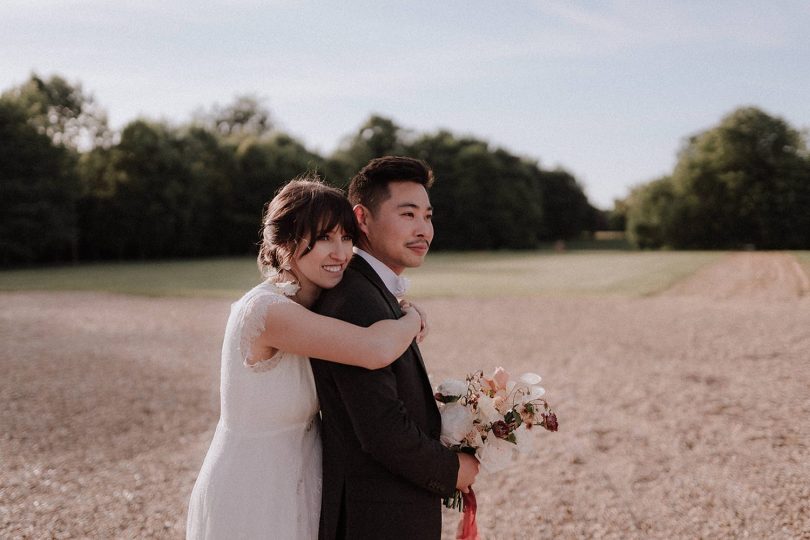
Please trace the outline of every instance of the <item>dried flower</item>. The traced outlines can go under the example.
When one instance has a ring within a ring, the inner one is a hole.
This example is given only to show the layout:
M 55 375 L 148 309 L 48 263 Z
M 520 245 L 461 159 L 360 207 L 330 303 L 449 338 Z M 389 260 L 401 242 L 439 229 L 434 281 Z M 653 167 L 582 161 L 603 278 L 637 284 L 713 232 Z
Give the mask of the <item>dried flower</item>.
M 498 420 L 492 424 L 492 431 L 495 436 L 499 438 L 503 439 L 507 438 L 510 432 L 510 428 L 508 424 L 502 420 Z
M 552 412 L 544 413 L 541 415 L 543 419 L 543 426 L 549 431 L 554 432 L 558 430 L 558 424 L 556 414 Z

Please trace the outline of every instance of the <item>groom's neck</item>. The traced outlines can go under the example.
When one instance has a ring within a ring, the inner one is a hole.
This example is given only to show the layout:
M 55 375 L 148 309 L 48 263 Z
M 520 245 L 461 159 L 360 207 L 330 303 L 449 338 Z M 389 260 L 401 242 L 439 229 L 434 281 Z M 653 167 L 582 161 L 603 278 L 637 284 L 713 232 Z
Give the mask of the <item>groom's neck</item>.
M 362 250 L 373 257 L 383 265 L 393 272 L 397 275 L 402 275 L 404 268 L 403 268 L 398 271 L 390 266 L 384 258 L 379 256 L 368 242 L 359 241 L 356 247 Z

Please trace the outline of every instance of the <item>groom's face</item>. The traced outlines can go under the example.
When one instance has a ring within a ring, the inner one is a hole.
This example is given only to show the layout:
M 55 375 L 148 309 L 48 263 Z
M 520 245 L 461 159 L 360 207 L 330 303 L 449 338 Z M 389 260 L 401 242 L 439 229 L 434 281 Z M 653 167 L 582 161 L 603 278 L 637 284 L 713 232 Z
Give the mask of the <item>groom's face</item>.
M 400 274 L 405 268 L 420 266 L 423 262 L 433 238 L 432 209 L 427 192 L 421 184 L 413 182 L 392 182 L 388 185 L 391 197 L 379 204 L 377 209 L 372 213 L 367 208 L 358 206 L 355 211 L 359 226 L 366 238 L 366 248 L 373 255 L 396 273 Z

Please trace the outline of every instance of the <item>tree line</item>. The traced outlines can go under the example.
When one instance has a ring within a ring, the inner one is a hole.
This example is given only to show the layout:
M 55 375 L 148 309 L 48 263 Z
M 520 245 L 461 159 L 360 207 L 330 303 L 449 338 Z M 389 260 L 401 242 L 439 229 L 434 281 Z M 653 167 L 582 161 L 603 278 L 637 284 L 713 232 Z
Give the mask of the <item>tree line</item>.
M 781 249 L 810 249 L 810 156 L 803 134 L 783 120 L 754 107 L 743 107 L 724 117 L 717 126 L 688 138 L 679 153 L 676 166 L 671 174 L 633 188 L 627 198 L 617 201 L 610 219 L 614 228 L 625 229 L 630 240 L 640 248 L 738 249 L 743 248 Z
M 566 170 L 544 170 L 537 161 L 516 155 L 474 137 L 460 137 L 448 131 L 414 133 L 381 116 L 371 116 L 329 156 L 320 155 L 277 127 L 269 111 L 255 97 L 243 96 L 226 105 L 199 110 L 183 125 L 144 119 L 132 120 L 117 133 L 109 128 L 105 112 L 81 86 L 57 76 L 44 79 L 34 74 L 25 82 L 0 94 L 0 262 L 5 266 L 66 261 L 116 260 L 255 254 L 262 207 L 287 180 L 313 170 L 328 182 L 343 188 L 354 173 L 373 157 L 394 154 L 423 158 L 433 167 L 437 180 L 431 193 L 437 232 L 433 247 L 454 250 L 529 249 L 547 241 L 572 238 L 599 227 L 605 216 L 589 203 L 578 181 Z

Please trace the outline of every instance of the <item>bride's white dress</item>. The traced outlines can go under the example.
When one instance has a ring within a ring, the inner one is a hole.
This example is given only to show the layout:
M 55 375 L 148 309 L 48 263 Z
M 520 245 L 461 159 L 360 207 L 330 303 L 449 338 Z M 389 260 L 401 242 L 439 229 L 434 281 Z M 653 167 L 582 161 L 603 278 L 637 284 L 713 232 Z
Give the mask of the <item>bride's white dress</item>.
M 223 343 L 221 370 L 221 417 L 191 496 L 187 522 L 187 539 L 252 539 L 264 538 L 299 540 L 317 538 L 321 499 L 321 445 L 317 415 L 318 403 L 309 361 L 305 357 L 281 352 L 252 366 L 246 366 L 246 360 L 252 342 L 263 330 L 268 307 L 279 302 L 292 302 L 273 284 L 265 281 L 232 305 Z

